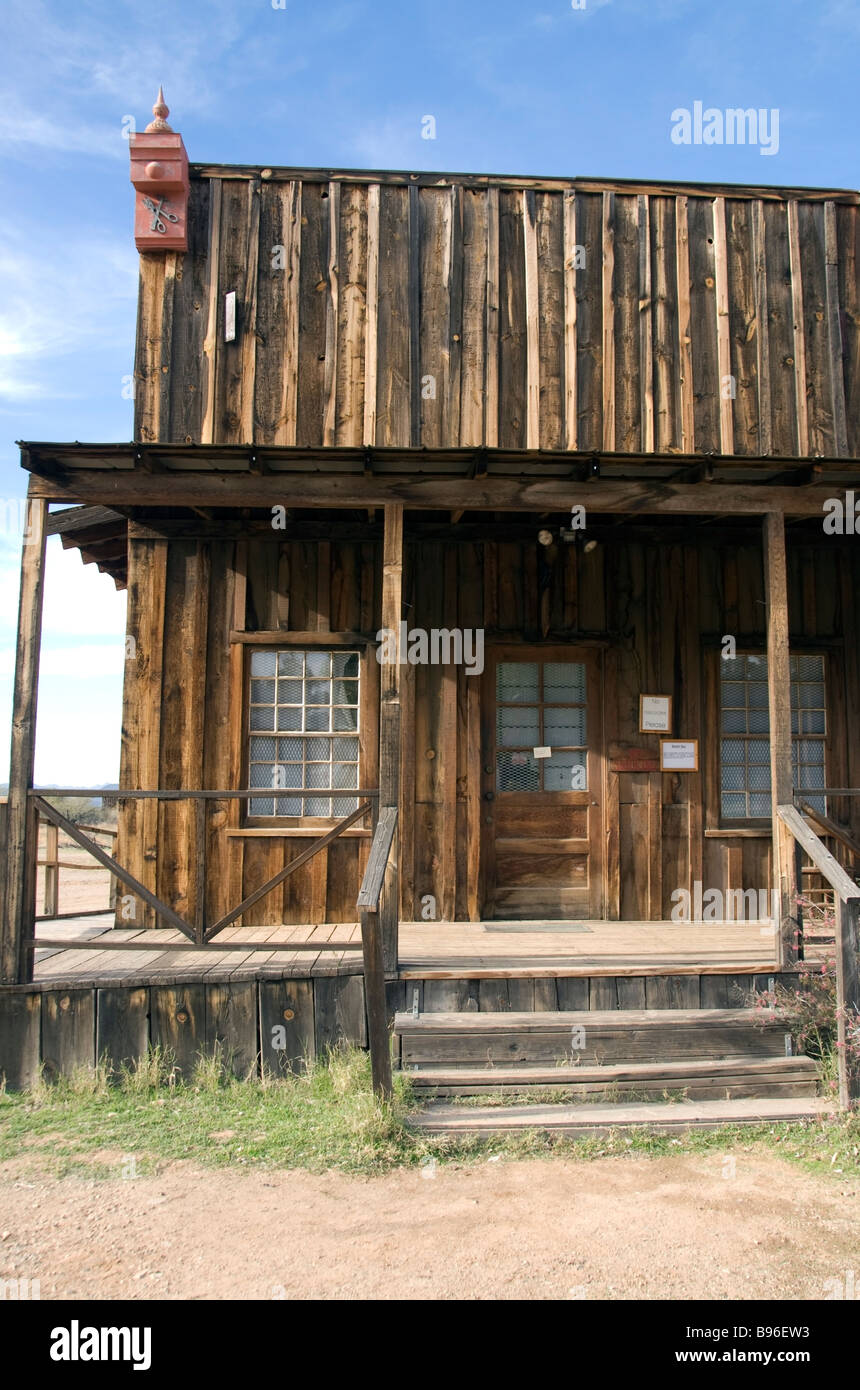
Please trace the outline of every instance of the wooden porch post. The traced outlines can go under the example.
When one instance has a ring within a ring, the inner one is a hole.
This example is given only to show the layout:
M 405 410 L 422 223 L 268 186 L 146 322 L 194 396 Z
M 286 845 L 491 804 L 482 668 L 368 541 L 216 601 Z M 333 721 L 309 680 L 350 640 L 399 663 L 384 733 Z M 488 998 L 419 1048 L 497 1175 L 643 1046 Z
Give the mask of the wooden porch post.
M 33 956 L 21 950 L 22 939 L 33 936 L 35 905 L 34 899 L 37 852 L 33 831 L 38 822 L 27 795 L 33 783 L 37 700 L 43 597 L 47 502 L 30 499 L 28 511 L 28 527 L 23 539 L 7 809 L 6 824 L 6 880 L 0 934 L 0 981 L 7 984 L 27 982 Z
M 781 969 L 788 969 L 797 959 L 796 926 L 798 883 L 792 833 L 778 817 L 777 806 L 793 804 L 792 750 L 788 598 L 784 514 L 779 511 L 765 513 L 763 528 L 764 577 L 767 614 L 767 638 L 773 853 L 773 887 L 779 891 L 780 910 L 776 936 L 776 964 Z
M 403 505 L 397 503 L 384 505 L 384 524 L 382 607 L 382 628 L 396 634 L 397 661 L 382 663 L 380 686 L 379 810 L 398 806 L 400 781 L 400 742 L 401 726 L 399 642 L 402 601 Z M 399 910 L 399 857 L 400 833 L 398 828 L 395 834 L 384 882 L 380 907 L 384 969 L 389 972 L 397 969 Z

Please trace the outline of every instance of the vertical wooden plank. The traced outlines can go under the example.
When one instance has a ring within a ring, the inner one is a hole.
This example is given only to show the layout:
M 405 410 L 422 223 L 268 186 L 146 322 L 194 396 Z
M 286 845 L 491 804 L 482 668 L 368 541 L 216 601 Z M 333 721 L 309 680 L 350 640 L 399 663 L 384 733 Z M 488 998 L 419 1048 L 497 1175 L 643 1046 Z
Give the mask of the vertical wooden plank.
M 337 413 L 336 440 L 338 444 L 357 446 L 363 444 L 364 375 L 367 299 L 366 275 L 367 271 L 367 192 L 362 185 L 338 185 L 340 200 L 340 248 L 339 252 L 340 276 L 336 383 L 337 391 Z
M 654 445 L 659 453 L 679 449 L 681 436 L 679 417 L 677 298 L 677 268 L 675 226 L 675 200 L 667 197 L 649 197 L 652 244 L 651 252 L 653 308 L 653 362 L 655 433 Z
M 787 213 L 785 203 L 770 201 L 764 207 L 765 244 L 767 264 L 768 363 L 771 406 L 771 443 L 774 455 L 790 456 L 796 448 L 796 411 L 793 319 Z M 830 404 L 827 398 L 824 353 L 816 353 L 812 331 L 811 305 L 806 310 L 808 384 L 814 386 L 814 376 L 808 373 L 817 361 L 821 361 L 820 390 L 811 396 L 810 424 L 814 430 L 816 401 L 820 401 L 829 423 Z M 812 289 L 816 302 L 824 303 L 823 247 L 819 245 L 817 252 L 807 248 L 810 272 L 813 258 L 820 267 L 820 277 L 804 273 L 804 297 L 808 300 Z M 816 219 L 821 206 L 803 205 Z M 823 320 L 817 334 L 823 343 L 826 331 Z M 801 238 L 805 234 L 801 217 Z
M 780 892 L 781 918 L 777 940 L 777 965 L 783 969 L 790 967 L 796 958 L 793 928 L 797 891 L 793 838 L 776 813 L 779 805 L 791 805 L 793 801 L 791 710 L 790 691 L 789 625 L 784 515 L 780 512 L 770 512 L 765 515 L 763 529 L 764 569 L 767 610 L 768 692 L 770 725 L 771 779 L 773 851 L 773 886 Z
M 151 1036 L 153 1046 L 160 1046 L 168 1055 L 179 1074 L 186 1079 L 192 1076 L 200 1055 L 207 1047 L 206 1029 L 205 990 L 202 984 L 152 987 L 151 994 Z
M 499 192 L 499 274 L 500 280 L 499 351 L 499 445 L 503 448 L 523 448 L 527 444 L 527 332 L 524 263 L 524 235 L 520 196 L 515 191 L 503 190 Z
M 695 445 L 697 452 L 715 453 L 720 451 L 720 429 L 714 234 L 714 200 L 702 197 L 688 199 L 690 298 L 692 333 L 693 402 Z
M 24 1090 L 36 1083 L 40 1073 L 40 1031 L 41 1001 L 39 992 L 0 992 L 0 1077 L 10 1091 Z
M 831 395 L 836 454 L 840 457 L 848 456 L 848 433 L 847 428 L 843 355 L 842 317 L 840 308 L 838 236 L 837 230 L 836 207 L 833 201 L 827 200 L 824 205 L 826 292 L 826 305 L 830 367 Z
M 437 755 L 441 797 L 441 838 L 442 848 L 440 889 L 441 920 L 455 920 L 456 916 L 457 754 L 457 666 L 447 662 L 441 670 L 441 701 Z M 457 581 L 457 545 L 450 545 L 445 548 L 444 561 L 444 589 L 447 612 L 456 611 Z
M 451 446 L 459 440 L 461 433 L 461 401 L 462 379 L 464 286 L 464 225 L 463 188 L 455 182 L 450 190 L 451 216 L 451 230 L 448 269 L 449 328 L 447 398 L 445 403 L 446 441 Z
M 201 443 L 212 443 L 215 439 L 215 412 L 216 374 L 218 359 L 218 336 L 220 320 L 219 273 L 220 259 L 222 193 L 223 181 L 220 177 L 211 180 L 209 214 L 207 324 L 203 347 Z
M 205 667 L 209 574 L 209 558 L 207 542 L 170 541 L 167 565 L 161 706 L 161 735 L 155 785 L 167 789 L 199 789 L 203 780 L 203 736 L 205 713 Z M 156 893 L 190 922 L 196 918 L 198 899 L 193 803 L 187 800 L 161 803 L 158 808 Z
M 688 200 L 687 195 L 678 195 L 675 201 L 678 353 L 681 441 L 681 452 L 689 454 L 695 451 L 694 395 L 691 314 L 691 285 L 689 247 Z
M 208 1048 L 218 1047 L 225 1067 L 235 1078 L 244 1079 L 256 1075 L 258 1054 L 257 1017 L 257 987 L 254 982 L 218 983 L 205 984 L 206 1006 L 206 1035 Z
M 838 1030 L 837 1049 L 839 1068 L 839 1106 L 847 1110 L 853 1101 L 860 1098 L 860 1078 L 855 1058 L 850 1060 L 849 1045 L 849 1025 L 860 1011 L 860 896 L 847 902 L 839 900 L 837 911 L 836 968 Z
M 450 188 L 410 189 L 415 194 L 416 242 L 420 279 L 420 310 L 411 315 L 411 324 L 417 324 L 418 360 L 414 375 L 413 408 L 418 414 L 420 443 L 428 447 L 442 447 L 457 437 L 450 432 L 449 410 L 451 391 L 450 381 L 452 324 L 450 295 L 453 246 L 453 208 Z
M 300 445 L 320 445 L 323 441 L 326 400 L 326 357 L 329 286 L 330 238 L 330 200 L 327 185 L 304 181 L 302 188 L 301 215 L 301 241 L 299 285 L 299 341 L 296 443 Z
M 377 387 L 378 371 L 379 253 L 380 217 L 380 184 L 372 184 L 368 186 L 367 201 L 367 288 L 364 381 L 364 413 L 362 442 L 366 446 L 373 446 L 376 436 Z
M 245 702 L 245 656 L 243 644 L 236 642 L 229 646 L 229 788 L 241 786 L 245 730 L 244 720 Z M 242 632 L 246 628 L 247 608 L 248 540 L 236 541 L 233 559 L 233 595 L 232 630 Z M 237 905 L 242 899 L 244 842 L 237 838 L 227 840 L 229 861 L 226 877 L 228 908 Z M 232 798 L 227 805 L 227 822 L 231 829 L 239 828 L 243 808 L 238 800 Z M 244 924 L 241 917 L 237 924 Z
M 169 371 L 165 378 L 170 395 L 169 422 L 162 422 L 162 437 L 177 443 L 199 443 L 201 439 L 202 413 L 205 403 L 201 369 L 206 363 L 203 353 L 207 323 L 209 260 L 209 222 L 212 179 L 196 179 L 191 187 L 188 211 L 188 252 L 177 259 L 173 293 L 173 311 Z
M 28 791 L 33 784 L 40 652 L 44 583 L 47 503 L 41 500 L 28 502 L 28 524 L 22 547 L 9 773 L 6 818 L 6 885 L 4 910 L 0 931 L 0 979 L 4 983 L 25 982 L 32 969 L 32 953 L 22 951 L 21 941 L 32 934 L 35 926 L 29 911 L 36 881 L 28 882 L 28 874 L 36 872 L 37 846 L 31 842 L 37 821 L 30 814 Z
M 763 201 L 755 200 L 752 206 L 752 228 L 758 394 L 759 438 L 759 453 L 763 456 L 771 455 L 773 449 L 772 428 L 772 415 L 773 409 L 770 379 L 770 358 L 768 302 L 768 276 Z
M 135 437 L 147 443 L 158 439 L 161 408 L 162 322 L 167 256 L 143 253 L 139 256 L 139 290 L 135 361 L 134 425 Z
M 261 1067 L 264 1073 L 279 1075 L 288 1072 L 302 1074 L 316 1056 L 314 1013 L 313 980 L 261 980 L 258 987 Z
M 377 359 L 378 376 L 376 445 L 408 447 L 412 441 L 411 428 L 411 396 L 412 362 L 410 305 L 411 280 L 410 273 L 409 189 L 388 185 L 380 189 L 379 277 Z
M 717 368 L 719 397 L 720 451 L 726 455 L 734 453 L 734 430 L 732 396 L 727 390 L 732 372 L 729 305 L 728 264 L 725 199 L 717 196 L 714 200 L 714 266 L 716 286 L 717 344 Z
M 256 330 L 259 342 L 254 387 L 256 426 L 255 440 L 262 444 L 293 446 L 296 442 L 297 378 L 299 330 L 299 297 L 301 226 L 301 184 L 298 180 L 265 182 L 261 187 L 260 234 Z
M 109 987 L 96 990 L 96 1059 L 105 1063 L 110 1074 L 117 1074 L 125 1067 L 130 1067 L 147 1054 L 150 1036 L 149 1014 L 150 1010 L 150 992 L 148 988 Z
M 733 443 L 735 453 L 748 456 L 758 454 L 760 425 L 758 387 L 757 313 L 752 219 L 753 209 L 749 199 L 727 199 L 725 206 L 727 268 L 731 370 L 734 376 L 736 392 L 733 403 Z
M 47 1077 L 52 1080 L 61 1075 L 70 1076 L 77 1068 L 91 1068 L 95 1062 L 95 991 L 91 989 L 61 989 L 43 992 L 42 997 L 42 1034 L 41 1049 L 42 1063 Z
M 407 298 L 408 328 L 408 381 L 409 391 L 408 414 L 408 443 L 417 448 L 422 442 L 421 426 L 422 422 L 421 337 L 421 325 L 425 285 L 421 261 L 422 221 L 422 200 L 420 190 L 412 183 L 408 190 L 408 275 Z M 436 260 L 431 257 L 430 275 L 439 268 Z M 435 346 L 437 350 L 445 346 L 446 339 L 437 339 Z M 431 208 L 439 207 L 437 199 L 432 198 Z
M 59 850 L 59 835 L 58 826 L 46 821 L 45 828 L 45 859 L 43 915 L 48 918 L 56 917 L 59 910 L 59 870 L 58 866 Z
M 487 245 L 488 195 L 485 190 L 464 188 L 462 192 L 463 242 L 461 358 L 460 389 L 460 445 L 480 447 L 484 439 L 484 394 L 486 365 L 487 299 Z
M 323 391 L 324 405 L 323 434 L 323 445 L 328 446 L 334 445 L 337 439 L 337 379 L 339 300 L 339 282 L 340 188 L 339 182 L 331 181 L 328 185 L 328 291 L 325 308 L 325 363 Z
M 563 195 L 563 251 L 564 285 L 564 449 L 574 451 L 578 448 L 577 411 L 577 248 L 576 193 L 568 190 Z
M 316 977 L 313 981 L 315 1043 L 317 1055 L 323 1055 L 326 1051 L 344 1046 L 366 1047 L 367 1043 L 367 1031 L 363 977 L 359 975 L 348 976 Z M 377 981 L 381 972 L 377 966 L 373 979 Z
M 654 452 L 654 433 L 653 347 L 652 343 L 653 301 L 651 255 L 650 199 L 647 195 L 638 195 L 639 254 L 639 329 L 641 449 L 645 452 Z
M 367 1027 L 371 1059 L 373 1089 L 383 1099 L 390 1097 L 392 1089 L 391 1060 L 387 1014 L 382 935 L 378 913 L 362 910 L 361 915 L 361 926 L 364 972 L 364 994 L 366 1003 Z
M 379 809 L 398 806 L 400 787 L 400 752 L 401 730 L 400 683 L 400 660 L 383 664 L 380 672 Z M 402 610 L 403 531 L 403 505 L 393 503 L 385 505 L 384 514 L 382 628 L 398 633 Z M 399 904 L 399 837 L 396 832 L 387 865 L 380 912 L 383 936 L 385 970 L 391 971 L 397 968 Z
M 613 301 L 614 383 L 614 447 L 616 451 L 638 453 L 642 446 L 642 395 L 643 385 L 640 367 L 643 310 L 639 284 L 641 251 L 638 200 L 633 196 L 619 194 L 614 196 L 613 240 L 614 268 L 612 286 Z
M 523 189 L 522 194 L 526 335 L 526 448 L 537 449 L 540 445 L 540 369 L 538 256 L 535 194 L 533 189 Z
M 798 219 L 798 206 L 795 198 L 788 201 L 788 225 L 794 343 L 794 359 L 798 454 L 802 456 L 809 453 L 809 432 L 806 375 L 806 348 L 803 301 L 803 276 Z
M 218 340 L 214 386 L 214 443 L 244 443 L 253 440 L 253 401 L 256 364 L 256 316 L 260 203 L 259 180 L 222 180 L 221 207 L 221 231 L 217 277 L 220 291 L 216 305 L 216 331 Z M 232 342 L 224 342 L 225 296 L 233 290 L 237 297 L 236 336 Z
M 538 296 L 540 448 L 563 449 L 565 445 L 564 399 L 565 385 L 565 339 L 563 207 L 560 195 L 553 193 L 538 193 L 536 197 L 536 237 Z
M 843 370 L 849 452 L 850 457 L 860 457 L 860 215 L 856 206 L 840 206 L 836 209 L 839 286 L 839 301 L 842 306 Z
M 613 285 L 614 275 L 614 219 L 616 194 L 605 191 L 602 195 L 602 286 L 601 294 L 602 312 L 603 413 L 602 447 L 605 452 L 614 452 L 616 446 L 615 395 L 615 302 Z
M 487 448 L 497 447 L 499 436 L 499 349 L 500 311 L 499 192 L 497 187 L 490 187 L 487 192 L 487 284 L 486 307 L 486 346 L 484 406 L 484 442 Z

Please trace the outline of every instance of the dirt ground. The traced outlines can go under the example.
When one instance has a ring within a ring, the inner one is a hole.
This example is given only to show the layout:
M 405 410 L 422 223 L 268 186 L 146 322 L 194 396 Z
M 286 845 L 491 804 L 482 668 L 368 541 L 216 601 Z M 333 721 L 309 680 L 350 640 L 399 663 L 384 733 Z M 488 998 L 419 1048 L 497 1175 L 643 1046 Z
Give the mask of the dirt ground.
M 35 1179 L 16 1161 L 0 1165 L 0 1277 L 40 1279 L 42 1298 L 286 1299 L 685 1299 L 830 1298 L 849 1270 L 860 1272 L 860 1184 L 813 1177 L 773 1157 L 737 1154 L 734 1161 L 717 1153 L 652 1159 L 494 1161 L 403 1171 L 371 1179 L 334 1173 L 202 1171 L 191 1163 L 171 1163 L 156 1177 L 121 1177 L 123 1157 L 116 1154 L 117 1179 Z

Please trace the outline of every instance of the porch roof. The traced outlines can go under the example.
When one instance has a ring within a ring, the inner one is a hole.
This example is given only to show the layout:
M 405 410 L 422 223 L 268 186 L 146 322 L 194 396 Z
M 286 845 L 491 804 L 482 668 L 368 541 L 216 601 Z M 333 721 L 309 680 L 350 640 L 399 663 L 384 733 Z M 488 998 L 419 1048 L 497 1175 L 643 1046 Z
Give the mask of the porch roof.
M 237 507 L 364 508 L 398 502 L 409 508 L 520 512 L 566 511 L 580 501 L 592 511 L 635 516 L 656 514 L 739 517 L 781 510 L 788 518 L 821 517 L 824 503 L 835 489 L 860 488 L 860 460 L 769 456 L 642 454 L 477 448 L 327 447 L 145 443 L 65 443 L 21 442 L 22 466 L 31 473 L 29 495 L 54 501 L 94 504 L 120 511 L 149 506 L 233 508 Z

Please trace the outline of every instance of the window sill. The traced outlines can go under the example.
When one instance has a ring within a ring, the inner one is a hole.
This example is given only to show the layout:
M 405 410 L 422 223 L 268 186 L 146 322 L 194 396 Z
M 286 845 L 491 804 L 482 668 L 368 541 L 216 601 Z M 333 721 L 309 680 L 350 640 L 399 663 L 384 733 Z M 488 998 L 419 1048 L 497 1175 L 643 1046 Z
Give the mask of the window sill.
M 761 829 L 749 827 L 723 828 L 708 827 L 704 831 L 705 838 L 723 838 L 727 837 L 744 838 L 763 838 L 770 839 L 772 835 L 771 823 L 769 819 Z
M 224 830 L 225 835 L 229 838 L 269 837 L 280 838 L 290 838 L 301 837 L 317 839 L 323 838 L 331 830 L 336 828 L 337 821 L 330 825 L 315 827 L 282 826 L 250 827 Z M 352 827 L 340 833 L 339 839 L 356 838 L 372 838 L 372 830 Z

